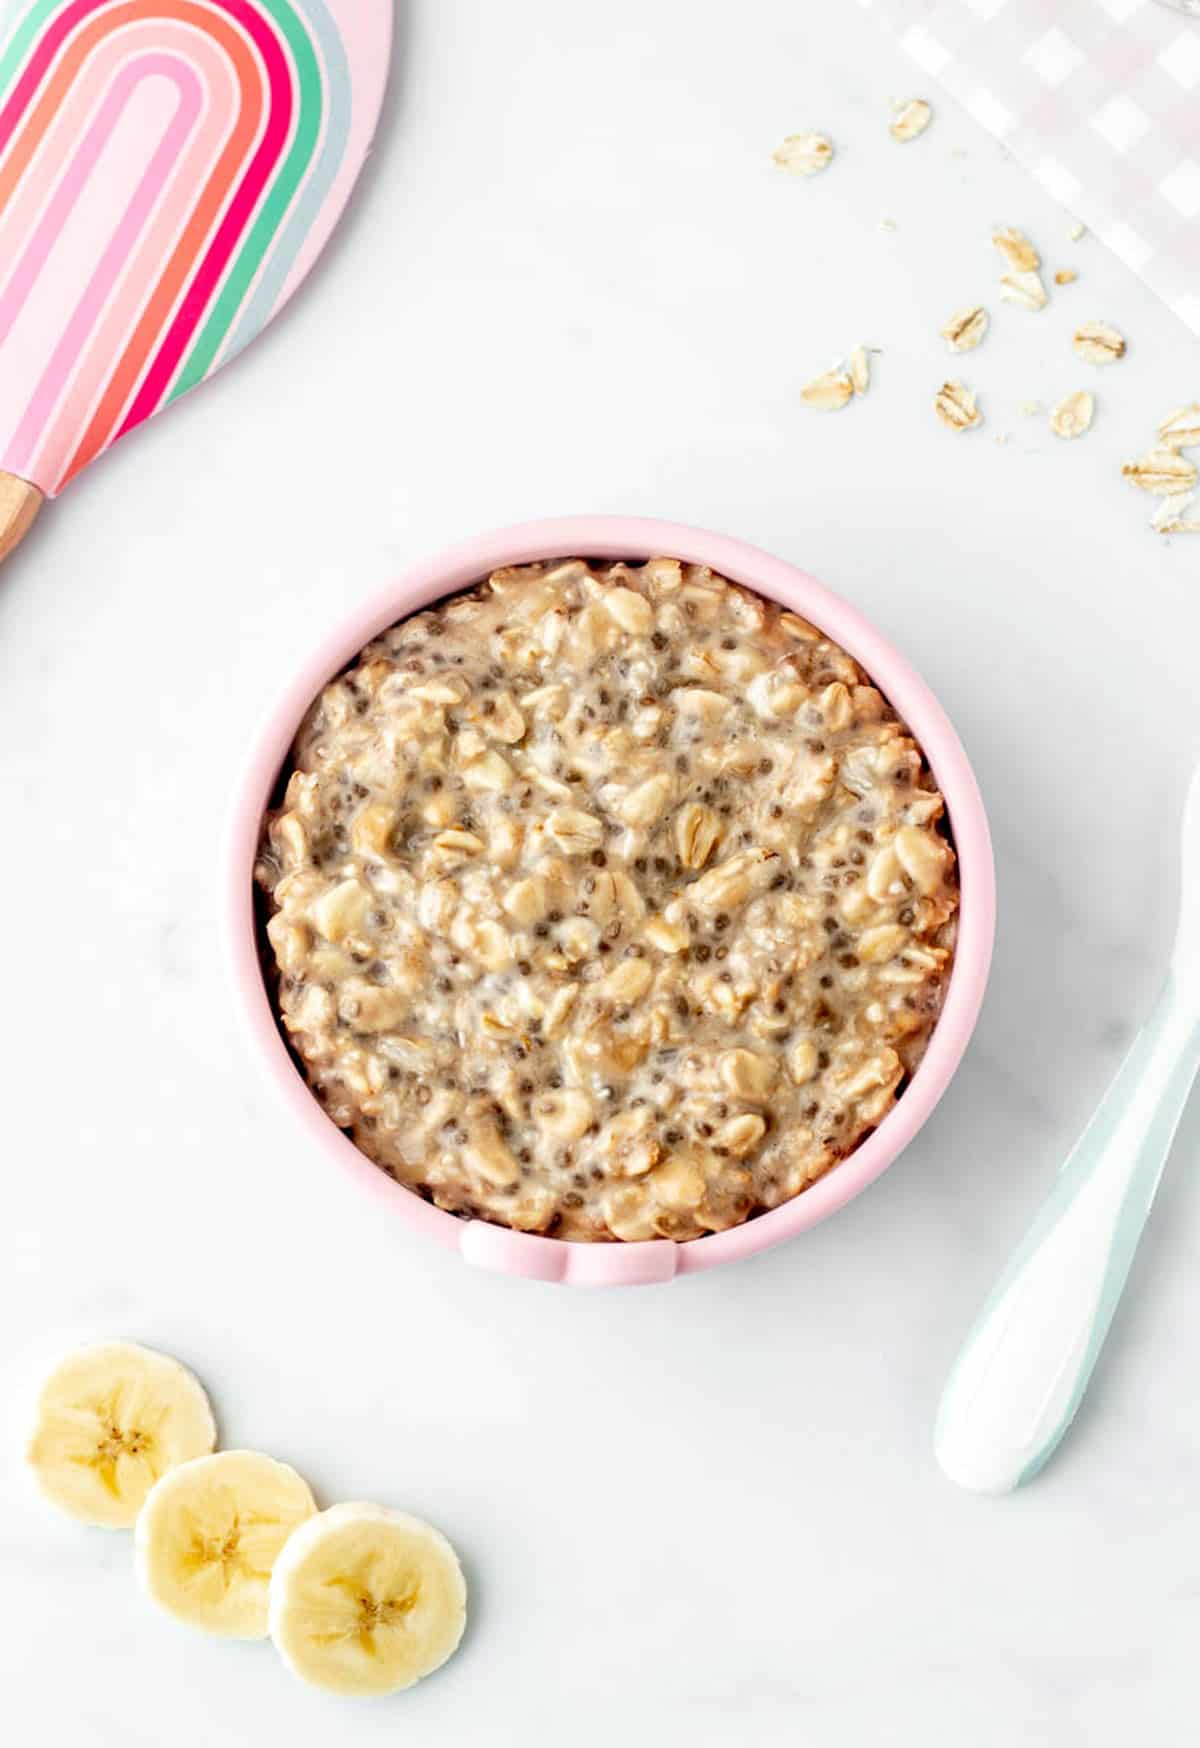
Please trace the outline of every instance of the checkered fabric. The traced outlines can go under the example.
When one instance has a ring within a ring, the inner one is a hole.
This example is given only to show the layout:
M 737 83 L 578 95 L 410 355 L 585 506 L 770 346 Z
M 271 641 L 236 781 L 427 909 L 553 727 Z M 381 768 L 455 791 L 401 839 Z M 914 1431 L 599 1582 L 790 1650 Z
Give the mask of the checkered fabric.
M 1060 200 L 1156 291 L 1196 333 L 1200 335 L 1200 21 L 1150 0 L 860 0 L 861 5 L 891 25 L 922 70 L 943 85 Z

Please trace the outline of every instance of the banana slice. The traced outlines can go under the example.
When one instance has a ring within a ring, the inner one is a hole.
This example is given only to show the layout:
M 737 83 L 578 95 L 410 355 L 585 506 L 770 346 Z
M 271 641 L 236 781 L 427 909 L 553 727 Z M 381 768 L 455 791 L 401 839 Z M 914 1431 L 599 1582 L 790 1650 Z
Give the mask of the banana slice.
M 270 1584 L 269 1622 L 271 1637 L 288 1667 L 301 1679 L 332 1692 L 356 1695 L 383 1694 L 409 1687 L 444 1663 L 460 1644 L 466 1617 L 466 1584 L 457 1556 L 442 1533 L 418 1519 L 368 1503 L 338 1504 L 313 1518 L 293 1534 L 275 1565 Z
M 45 1381 L 38 1399 L 35 1422 L 26 1456 L 43 1496 L 71 1516 L 91 1525 L 129 1528 L 153 1484 L 173 1466 L 213 1450 L 217 1432 L 208 1398 L 192 1372 L 170 1357 L 136 1344 L 115 1342 L 81 1348 L 67 1356 Z
M 267 1456 L 249 1451 L 229 1451 L 197 1458 L 170 1471 L 152 1488 L 138 1517 L 135 1532 L 135 1555 L 140 1582 L 153 1600 L 176 1617 L 207 1632 L 231 1638 L 254 1639 L 267 1637 L 268 1586 L 276 1559 L 294 1529 L 317 1512 L 308 1484 L 290 1467 Z

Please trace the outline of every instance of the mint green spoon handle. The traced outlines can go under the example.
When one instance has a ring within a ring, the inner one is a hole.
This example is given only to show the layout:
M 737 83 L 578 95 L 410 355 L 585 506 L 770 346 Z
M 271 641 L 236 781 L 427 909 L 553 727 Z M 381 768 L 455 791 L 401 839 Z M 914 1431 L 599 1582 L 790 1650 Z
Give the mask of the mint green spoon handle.
M 1053 1453 L 1075 1416 L 1116 1309 L 1184 1107 L 1200 1064 L 1200 1031 L 1194 999 L 1185 998 L 1174 974 L 971 1332 L 944 1389 L 935 1435 L 935 1451 L 946 1474 L 966 1488 L 994 1492 L 1009 1491 L 1035 1476 Z

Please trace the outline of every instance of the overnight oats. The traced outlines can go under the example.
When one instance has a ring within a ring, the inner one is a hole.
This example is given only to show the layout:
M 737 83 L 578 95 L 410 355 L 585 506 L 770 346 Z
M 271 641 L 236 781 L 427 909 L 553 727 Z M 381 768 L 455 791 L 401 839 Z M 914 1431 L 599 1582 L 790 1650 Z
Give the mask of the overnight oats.
M 447 1211 L 572 1240 L 688 1239 L 732 1227 L 800 1193 L 854 1149 L 888 1112 L 920 1060 L 938 1017 L 953 955 L 958 880 L 941 797 L 913 737 L 852 658 L 802 619 L 700 567 L 661 557 L 642 564 L 539 563 L 507 569 L 383 633 L 313 704 L 296 739 L 281 805 L 267 816 L 258 864 L 279 1018 L 311 1088 L 331 1117 L 382 1170 Z

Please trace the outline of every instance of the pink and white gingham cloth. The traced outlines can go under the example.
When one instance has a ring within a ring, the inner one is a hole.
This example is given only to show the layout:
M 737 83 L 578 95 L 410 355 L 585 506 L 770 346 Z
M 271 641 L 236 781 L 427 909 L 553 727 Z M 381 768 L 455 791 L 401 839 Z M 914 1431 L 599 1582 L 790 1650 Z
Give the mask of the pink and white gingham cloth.
M 1200 335 L 1200 19 L 1167 9 L 1153 0 L 860 0 L 861 5 L 891 25 L 914 60 L 954 96 L 1033 173 L 1040 183 L 1149 284 L 1194 331 Z

